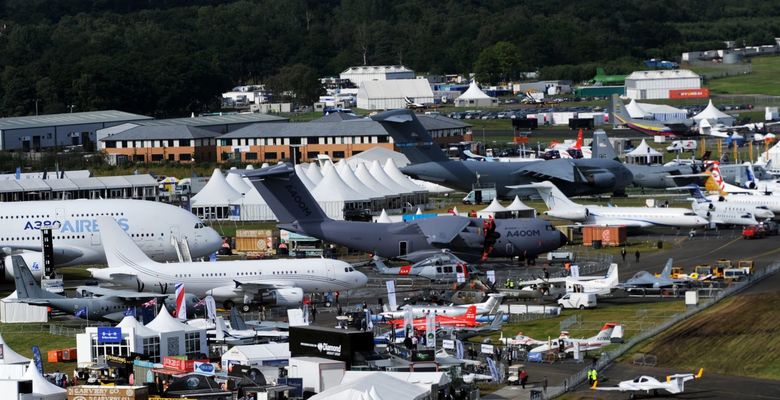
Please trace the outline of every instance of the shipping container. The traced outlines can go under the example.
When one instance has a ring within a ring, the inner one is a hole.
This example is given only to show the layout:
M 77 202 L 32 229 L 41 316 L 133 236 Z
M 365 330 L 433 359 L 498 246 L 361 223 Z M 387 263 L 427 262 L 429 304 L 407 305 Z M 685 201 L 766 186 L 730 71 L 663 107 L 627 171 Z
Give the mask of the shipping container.
M 235 250 L 241 252 L 255 252 L 273 254 L 275 253 L 275 247 L 273 241 L 273 231 L 269 229 L 263 230 L 237 230 L 235 240 Z
M 627 229 L 625 226 L 611 226 L 607 227 L 599 226 L 582 226 L 583 240 L 583 245 L 588 246 L 592 246 L 594 241 L 600 241 L 600 246 L 621 246 L 626 243 Z
M 60 349 L 56 350 L 51 350 L 48 352 L 47 361 L 51 363 L 54 363 L 63 361 L 63 351 Z
M 62 361 L 76 361 L 77 359 L 77 348 L 69 348 L 65 349 L 62 349 Z

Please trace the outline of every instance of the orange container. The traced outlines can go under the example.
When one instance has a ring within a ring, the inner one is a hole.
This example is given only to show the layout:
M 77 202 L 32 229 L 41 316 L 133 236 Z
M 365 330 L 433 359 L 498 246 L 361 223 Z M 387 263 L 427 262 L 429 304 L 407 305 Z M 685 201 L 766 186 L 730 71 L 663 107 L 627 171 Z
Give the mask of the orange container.
M 627 231 L 626 226 L 612 226 L 608 227 L 596 226 L 586 226 L 582 228 L 583 236 L 583 245 L 591 247 L 594 240 L 600 240 L 602 246 L 621 246 L 626 243 Z
M 50 350 L 47 355 L 47 361 L 53 363 L 57 362 L 61 362 L 63 354 L 62 350 Z
M 77 349 L 75 348 L 68 348 L 62 350 L 62 361 L 76 361 L 77 359 Z

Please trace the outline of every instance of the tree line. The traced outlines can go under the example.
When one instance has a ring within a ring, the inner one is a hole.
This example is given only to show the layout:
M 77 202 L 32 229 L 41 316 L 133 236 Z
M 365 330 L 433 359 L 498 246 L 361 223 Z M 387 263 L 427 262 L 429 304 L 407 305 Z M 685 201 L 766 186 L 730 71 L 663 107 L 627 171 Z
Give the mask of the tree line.
M 482 83 L 495 83 L 520 77 L 521 72 L 539 70 L 543 78 L 584 80 L 593 75 L 596 66 L 604 66 L 608 73 L 626 73 L 640 66 L 640 60 L 652 57 L 674 59 L 683 51 L 722 48 L 724 39 L 750 44 L 770 44 L 778 34 L 779 1 L 744 0 L 576 1 L 550 0 L 431 1 L 413 0 L 259 0 L 255 1 L 177 0 L 6 0 L 0 4 L 0 116 L 27 115 L 38 113 L 116 109 L 162 117 L 218 110 L 220 93 L 237 84 L 266 83 L 278 91 L 285 89 L 295 102 L 308 103 L 318 96 L 316 77 L 336 75 L 348 66 L 366 64 L 403 64 L 417 71 L 437 74 L 475 72 Z

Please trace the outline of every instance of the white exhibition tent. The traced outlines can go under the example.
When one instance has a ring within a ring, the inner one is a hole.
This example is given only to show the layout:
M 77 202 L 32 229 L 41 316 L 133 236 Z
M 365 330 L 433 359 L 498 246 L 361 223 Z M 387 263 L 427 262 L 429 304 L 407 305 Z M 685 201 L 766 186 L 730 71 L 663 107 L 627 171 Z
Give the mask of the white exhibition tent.
M 209 180 L 206 184 L 197 194 L 192 197 L 192 206 L 218 206 L 230 204 L 241 200 L 242 195 L 229 184 L 219 168 L 215 168 Z
M 510 212 L 517 218 L 532 218 L 536 216 L 536 210 L 533 208 L 528 206 L 520 200 L 519 196 L 516 195 L 513 201 L 510 205 L 506 207 L 506 210 Z
M 22 378 L 23 379 L 32 380 L 32 399 L 59 400 L 63 400 L 67 399 L 67 390 L 57 386 L 50 382 L 44 377 L 40 373 L 37 368 L 34 361 L 30 361 L 27 370 Z
M 393 222 L 390 218 L 385 209 L 382 209 L 380 216 L 377 218 L 376 222 L 379 223 L 391 223 Z
M 480 218 L 487 218 L 491 217 L 496 218 L 504 218 L 510 216 L 510 214 L 505 207 L 501 205 L 497 198 L 494 198 L 490 204 L 482 210 L 478 211 L 477 216 Z
M 400 195 L 391 189 L 385 186 L 381 183 L 369 172 L 368 168 L 364 162 L 358 165 L 355 171 L 355 175 L 364 183 L 373 190 L 378 193 L 382 193 L 385 197 L 392 196 L 398 197 Z
M 496 98 L 489 96 L 481 90 L 475 81 L 471 81 L 469 87 L 465 92 L 455 99 L 455 104 L 457 107 L 478 106 L 489 106 L 496 105 L 498 101 Z
M 47 307 L 31 305 L 26 303 L 18 302 L 17 292 L 15 291 L 8 296 L 0 300 L 0 322 L 5 323 L 43 323 L 48 321 L 48 312 Z
M 393 181 L 397 183 L 402 187 L 414 193 L 424 193 L 426 190 L 411 181 L 409 177 L 403 174 L 392 159 L 387 159 L 384 165 L 383 170 Z
M 357 378 L 351 381 L 323 391 L 311 397 L 310 400 L 385 400 L 394 399 L 417 400 L 425 399 L 430 395 L 430 391 L 415 385 L 381 372 L 374 372 Z
M 393 159 L 398 166 L 403 167 L 409 165 L 410 163 L 409 159 L 402 153 L 380 146 L 376 146 L 352 156 L 346 159 L 349 164 L 354 168 L 357 168 L 358 164 L 365 163 L 369 163 L 375 160 L 377 160 L 381 162 L 388 159 Z
M 316 162 L 311 162 L 305 172 L 310 181 L 316 185 L 319 184 L 323 177 L 323 175 L 319 166 Z
M 362 194 L 369 199 L 376 202 L 382 202 L 384 199 L 384 195 L 375 191 L 357 178 L 350 166 L 342 160 L 336 166 L 336 171 L 341 179 L 352 189 L 356 192 Z
M 735 120 L 736 119 L 732 116 L 721 111 L 715 107 L 711 99 L 706 108 L 702 111 L 693 117 L 694 121 L 698 124 L 702 120 L 706 119 L 710 123 L 711 127 L 717 124 L 722 124 L 728 126 L 732 126 Z
M 311 192 L 316 186 L 310 179 L 307 174 L 307 170 L 303 166 L 302 164 L 297 164 L 294 168 L 297 176 L 308 190 Z
M 232 170 L 227 173 L 226 180 L 229 185 L 240 194 L 245 195 L 254 187 L 247 184 L 242 178 L 240 174 Z
M 414 192 L 402 186 L 396 182 L 386 174 L 379 162 L 376 160 L 371 163 L 369 170 L 371 174 L 379 183 L 393 191 L 394 193 L 403 197 L 407 197 Z
M 444 388 L 452 382 L 448 374 L 444 372 L 395 372 L 383 371 L 382 373 L 409 383 L 414 384 L 430 392 L 434 389 L 433 384 L 438 389 Z M 368 375 L 374 373 L 374 371 L 346 371 L 341 381 L 341 385 L 363 378 Z
M 644 138 L 638 147 L 626 154 L 626 162 L 633 164 L 641 164 L 646 165 L 663 163 L 663 155 L 659 152 L 647 144 Z
M 230 364 L 236 364 L 250 366 L 258 366 L 263 364 L 263 362 L 287 360 L 291 357 L 289 343 L 283 343 L 269 342 L 269 343 L 253 345 L 242 345 L 234 346 L 221 355 L 221 361 L 223 369 L 227 369 Z
M 334 219 L 343 219 L 343 209 L 355 207 L 355 203 L 365 203 L 370 200 L 364 195 L 355 191 L 344 182 L 336 171 L 332 164 L 324 164 L 322 181 L 311 191 L 312 196 L 316 199 L 327 216 Z

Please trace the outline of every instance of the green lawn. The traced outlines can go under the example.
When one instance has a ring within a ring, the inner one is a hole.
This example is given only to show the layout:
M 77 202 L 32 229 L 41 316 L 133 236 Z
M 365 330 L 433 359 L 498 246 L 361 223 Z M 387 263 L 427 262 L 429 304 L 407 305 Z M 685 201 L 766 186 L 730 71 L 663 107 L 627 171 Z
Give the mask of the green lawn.
M 738 94 L 749 94 L 780 95 L 780 56 L 761 56 L 752 58 L 752 72 L 748 74 L 723 78 L 713 79 L 705 84 L 713 93 Z
M 58 370 L 70 374 L 76 366 L 76 362 L 58 363 L 49 363 L 47 360 L 47 352 L 50 350 L 76 347 L 76 342 L 75 337 L 62 336 L 49 334 L 47 325 L 37 324 L 0 324 L 0 332 L 8 346 L 25 357 L 32 358 L 32 346 L 36 345 L 39 346 L 43 360 L 44 368 L 44 372 L 53 372 Z

